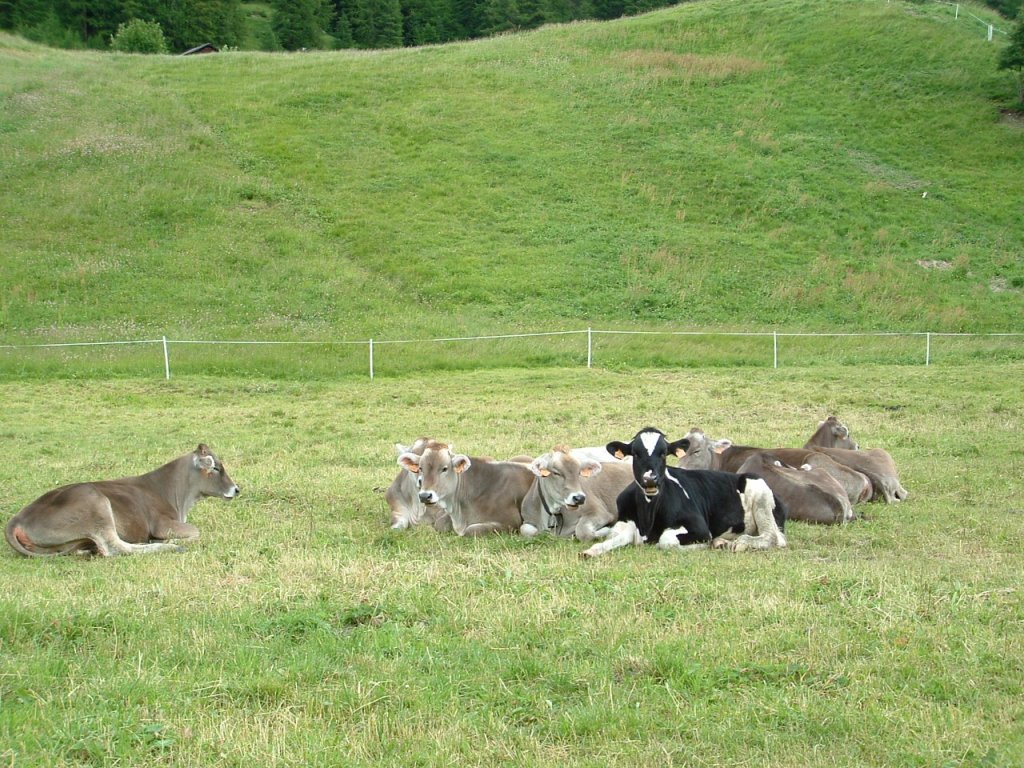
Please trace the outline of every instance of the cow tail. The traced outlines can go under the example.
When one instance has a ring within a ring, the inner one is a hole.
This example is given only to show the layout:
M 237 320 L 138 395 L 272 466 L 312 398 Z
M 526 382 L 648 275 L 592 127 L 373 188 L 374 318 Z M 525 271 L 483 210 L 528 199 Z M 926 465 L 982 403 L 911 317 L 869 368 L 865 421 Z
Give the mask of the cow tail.
M 27 556 L 38 556 L 38 553 L 33 551 L 34 546 L 22 527 L 16 524 L 16 520 L 12 519 L 5 528 L 5 534 L 8 544 L 18 553 Z

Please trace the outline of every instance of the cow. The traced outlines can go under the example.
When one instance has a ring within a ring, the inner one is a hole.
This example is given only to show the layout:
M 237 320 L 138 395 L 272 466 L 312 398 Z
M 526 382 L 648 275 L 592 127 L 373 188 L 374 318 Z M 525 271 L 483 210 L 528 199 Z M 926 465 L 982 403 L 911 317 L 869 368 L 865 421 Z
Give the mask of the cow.
M 678 465 L 688 469 L 712 469 L 724 471 L 737 472 L 746 460 L 757 452 L 770 451 L 782 462 L 793 467 L 809 466 L 826 471 L 842 485 L 851 504 L 870 500 L 873 495 L 872 481 L 864 474 L 850 467 L 842 465 L 823 453 L 811 449 L 781 448 L 770 449 L 750 446 L 734 445 L 730 439 L 712 439 L 701 430 L 695 427 L 681 440 L 686 453 L 679 459 Z
M 880 448 L 857 450 L 838 448 L 816 448 L 816 452 L 824 455 L 836 462 L 864 474 L 870 480 L 872 487 L 872 500 L 881 499 L 889 504 L 906 500 L 909 494 L 900 482 L 894 460 L 888 452 Z
M 145 474 L 115 480 L 75 483 L 49 491 L 25 507 L 8 522 L 5 532 L 9 545 L 21 555 L 34 556 L 86 553 L 106 556 L 183 550 L 175 541 L 193 541 L 199 538 L 199 529 L 186 521 L 189 511 L 201 497 L 235 498 L 240 492 L 220 461 L 202 442 L 197 449 Z
M 516 532 L 522 525 L 521 505 L 534 480 L 534 475 L 525 463 L 493 461 L 454 453 L 451 446 L 432 439 L 426 445 L 421 455 L 406 451 L 398 457 L 398 464 L 417 476 L 418 499 L 429 508 L 436 505 L 446 513 L 454 531 L 461 536 L 478 536 L 496 532 Z
M 786 514 L 784 505 L 772 492 L 764 480 L 753 475 L 741 475 L 710 470 L 687 470 L 667 465 L 667 455 L 684 453 L 682 441 L 669 442 L 664 433 L 652 426 L 639 431 L 630 442 L 613 441 L 608 444 L 607 450 L 617 456 L 631 456 L 633 482 L 618 495 L 616 502 L 618 520 L 607 537 L 581 553 L 582 557 L 595 557 L 630 544 L 650 543 L 665 549 L 726 548 L 736 551 L 787 546 L 783 531 Z
M 739 474 L 754 474 L 763 478 L 775 495 L 783 501 L 787 510 L 787 519 L 823 524 L 843 524 L 854 519 L 854 511 L 845 489 L 825 470 L 807 465 L 797 468 L 786 465 L 771 451 L 760 451 L 751 454 L 738 470 Z
M 533 486 L 523 502 L 521 510 L 524 522 L 519 531 L 527 537 L 545 531 L 564 537 L 574 536 L 581 541 L 590 541 L 605 533 L 616 518 L 615 501 L 618 495 L 632 480 L 632 469 L 629 463 L 617 460 L 601 448 L 599 454 L 592 449 L 568 449 L 564 446 L 559 446 L 533 461 L 530 466 L 536 477 Z M 605 454 L 610 461 L 602 462 L 587 457 Z
M 402 466 L 385 493 L 385 499 L 391 511 L 391 529 L 400 530 L 421 524 L 428 524 L 440 530 L 447 528 L 444 510 L 436 506 L 429 507 L 420 502 L 417 476 Z M 406 452 L 421 456 L 431 438 L 419 437 L 409 446 L 398 443 L 394 445 L 397 457 Z
M 817 429 L 803 446 L 808 449 L 820 447 L 835 448 L 858 450 L 858 445 L 852 438 L 847 427 L 834 416 L 830 414 L 825 421 L 820 422 Z

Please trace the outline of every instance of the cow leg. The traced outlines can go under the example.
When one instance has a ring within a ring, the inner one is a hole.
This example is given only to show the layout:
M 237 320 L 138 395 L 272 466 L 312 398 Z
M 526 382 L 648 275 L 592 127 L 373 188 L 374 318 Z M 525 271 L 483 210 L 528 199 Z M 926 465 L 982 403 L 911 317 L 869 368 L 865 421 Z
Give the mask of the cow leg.
M 167 551 L 184 551 L 178 545 L 167 542 L 159 542 L 138 544 L 124 541 L 117 533 L 113 511 L 108 498 L 102 496 L 102 508 L 97 511 L 98 524 L 95 531 L 90 537 L 95 544 L 98 554 L 106 556 L 133 554 L 149 554 Z
M 636 524 L 631 521 L 619 521 L 614 525 L 606 538 L 580 553 L 580 557 L 590 558 L 602 555 L 612 550 L 633 544 L 639 545 L 642 541 Z
M 467 526 L 461 535 L 465 537 L 475 537 L 487 535 L 494 533 L 503 532 L 508 530 L 507 526 L 496 522 L 491 522 L 487 523 L 477 523 Z
M 162 520 L 156 526 L 152 534 L 152 538 L 160 540 L 169 540 L 194 541 L 199 539 L 200 535 L 199 529 L 195 526 L 191 524 L 174 520 Z
M 754 532 L 746 531 L 729 544 L 729 548 L 733 551 L 758 550 L 787 546 L 786 538 L 776 523 L 774 516 L 774 496 L 767 484 L 761 479 L 748 479 L 744 491 L 740 494 L 744 512 L 745 522 L 749 516 L 754 521 Z

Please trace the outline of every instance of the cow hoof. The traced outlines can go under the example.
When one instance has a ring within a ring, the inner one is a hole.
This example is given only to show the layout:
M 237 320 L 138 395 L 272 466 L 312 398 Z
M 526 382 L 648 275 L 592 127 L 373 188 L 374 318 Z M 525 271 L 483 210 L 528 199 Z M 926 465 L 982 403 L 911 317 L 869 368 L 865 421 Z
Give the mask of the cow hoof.
M 731 542 L 725 539 L 719 538 L 715 538 L 711 543 L 711 547 L 714 549 L 726 549 L 731 548 Z

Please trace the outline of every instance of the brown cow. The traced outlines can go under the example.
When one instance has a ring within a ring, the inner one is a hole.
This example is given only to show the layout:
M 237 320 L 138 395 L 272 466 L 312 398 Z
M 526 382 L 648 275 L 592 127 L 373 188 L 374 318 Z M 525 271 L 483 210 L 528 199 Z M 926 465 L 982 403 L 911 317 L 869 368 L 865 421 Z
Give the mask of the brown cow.
M 199 529 L 186 521 L 188 512 L 200 498 L 210 496 L 232 499 L 240 492 L 220 461 L 204 443 L 194 450 L 146 474 L 114 480 L 70 484 L 50 491 L 25 507 L 8 522 L 5 532 L 8 543 L 18 553 L 29 556 L 56 555 L 80 552 L 109 555 L 180 551 L 181 547 L 167 540 L 191 541 L 199 537 Z
M 900 483 L 894 460 L 890 454 L 883 449 L 877 448 L 862 450 L 853 450 L 838 448 L 818 448 L 817 452 L 824 454 L 838 463 L 862 473 L 870 479 L 873 491 L 872 500 L 882 498 L 887 504 L 905 500 L 909 494 Z
M 535 460 L 531 466 L 536 478 L 533 486 L 522 503 L 523 524 L 520 532 L 529 537 L 544 530 L 563 537 L 575 536 L 579 541 L 590 541 L 599 536 L 599 532 L 616 521 L 616 497 L 632 480 L 632 469 L 629 463 L 617 460 L 601 448 L 602 454 L 595 454 L 593 449 L 575 449 L 571 451 L 562 445 Z M 609 461 L 596 461 L 588 456 L 605 455 Z
M 801 467 L 805 465 L 824 470 L 842 485 L 851 504 L 870 500 L 873 495 L 873 483 L 864 473 L 835 461 L 823 453 L 810 449 L 777 448 L 773 449 L 735 445 L 728 439 L 713 440 L 698 428 L 693 428 L 684 438 L 687 453 L 679 460 L 679 466 L 689 469 L 712 469 L 736 472 L 752 454 L 770 449 L 784 463 L 793 467 Z
M 739 469 L 739 474 L 752 473 L 763 478 L 775 495 L 783 501 L 787 509 L 787 519 L 824 524 L 843 524 L 854 519 L 854 511 L 844 488 L 826 471 L 805 465 L 799 469 L 786 465 L 770 450 L 752 453 Z
M 447 517 L 443 509 L 437 506 L 429 507 L 423 504 L 419 498 L 418 476 L 402 467 L 385 493 L 385 499 L 391 511 L 391 528 L 398 530 L 421 524 L 431 525 L 440 530 L 451 527 L 445 519 Z M 432 438 L 420 437 L 410 446 L 395 443 L 397 457 L 407 452 L 420 456 Z
M 521 505 L 535 478 L 528 465 L 512 462 L 495 462 L 453 453 L 449 445 L 436 441 L 429 441 L 421 456 L 407 451 L 397 458 L 399 465 L 418 476 L 419 498 L 426 506 L 438 505 L 448 514 L 453 530 L 461 536 L 475 536 L 504 531 L 518 531 L 522 524 Z

